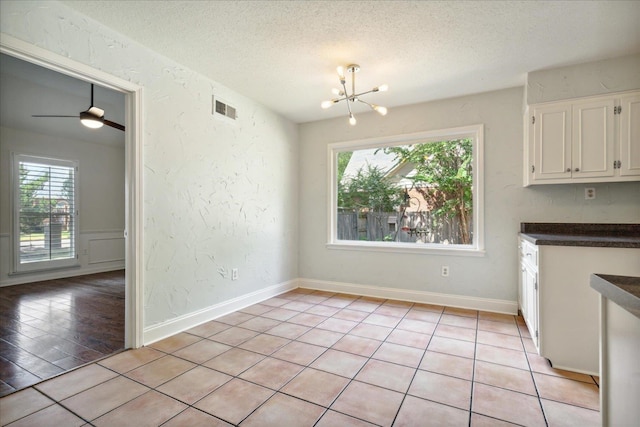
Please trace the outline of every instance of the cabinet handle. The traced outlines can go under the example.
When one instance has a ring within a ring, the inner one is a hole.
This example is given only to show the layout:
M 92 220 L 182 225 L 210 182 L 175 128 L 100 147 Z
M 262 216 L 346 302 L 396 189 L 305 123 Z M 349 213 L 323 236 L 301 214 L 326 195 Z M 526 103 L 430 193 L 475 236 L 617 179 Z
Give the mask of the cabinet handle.
M 574 170 L 575 172 L 579 172 L 579 168 L 575 168 Z
M 571 168 L 567 168 L 566 171 L 567 172 L 571 172 Z

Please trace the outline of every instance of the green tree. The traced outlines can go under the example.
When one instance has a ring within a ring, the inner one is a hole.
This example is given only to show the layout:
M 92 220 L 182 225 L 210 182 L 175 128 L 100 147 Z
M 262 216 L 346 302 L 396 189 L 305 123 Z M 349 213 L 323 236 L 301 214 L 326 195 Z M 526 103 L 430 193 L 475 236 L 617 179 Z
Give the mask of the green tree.
M 386 177 L 384 171 L 374 166 L 367 165 L 366 169 L 361 168 L 354 177 L 351 177 L 344 182 L 338 181 L 338 196 L 339 208 L 346 209 L 353 209 L 359 212 L 393 212 L 399 204 L 401 199 L 401 192 L 399 188 Z
M 414 165 L 416 173 L 411 179 L 414 183 L 415 187 L 424 197 L 436 217 L 457 219 L 461 244 L 471 244 L 471 233 L 469 229 L 469 221 L 472 216 L 473 203 L 472 186 L 473 182 L 472 165 L 473 146 L 472 140 L 467 138 L 406 146 L 390 147 L 384 148 L 385 153 L 394 153 L 400 162 L 406 162 Z
M 20 187 L 20 204 L 21 208 L 20 221 L 20 233 L 29 234 L 35 232 L 41 232 L 40 228 L 44 219 L 48 216 L 49 208 L 48 203 L 42 203 L 36 196 L 38 191 L 43 190 L 45 185 L 49 180 L 50 176 L 49 172 L 44 172 L 40 175 L 32 176 L 33 171 L 28 169 L 25 164 L 20 163 L 19 169 Z

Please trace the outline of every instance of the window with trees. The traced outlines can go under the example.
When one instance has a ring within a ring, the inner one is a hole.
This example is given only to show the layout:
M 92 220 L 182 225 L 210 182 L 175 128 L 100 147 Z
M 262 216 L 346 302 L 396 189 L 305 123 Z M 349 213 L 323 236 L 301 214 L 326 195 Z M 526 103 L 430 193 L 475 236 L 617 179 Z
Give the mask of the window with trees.
M 69 266 L 77 264 L 76 242 L 78 229 L 77 224 L 77 175 L 78 167 L 77 162 L 15 154 L 14 159 L 14 262 L 16 271 L 28 271 Z
M 459 251 L 477 254 L 483 251 L 482 206 L 482 150 L 483 126 L 473 126 L 370 140 L 331 144 L 329 150 L 332 182 L 329 243 L 332 247 L 380 250 L 439 251 Z

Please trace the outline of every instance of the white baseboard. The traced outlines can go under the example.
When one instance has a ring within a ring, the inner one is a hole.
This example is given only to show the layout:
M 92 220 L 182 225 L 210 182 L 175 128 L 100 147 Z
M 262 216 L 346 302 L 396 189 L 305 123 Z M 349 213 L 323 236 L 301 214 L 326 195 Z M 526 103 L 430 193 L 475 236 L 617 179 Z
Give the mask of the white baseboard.
M 51 280 L 100 273 L 112 271 L 121 270 L 125 268 L 125 264 L 122 260 L 121 262 L 111 263 L 107 265 L 98 265 L 89 267 L 85 267 L 65 269 L 58 269 L 40 273 L 36 272 L 19 274 L 0 281 L 0 287 Z
M 402 289 L 338 282 L 325 281 L 302 278 L 298 280 L 298 287 L 318 290 L 344 293 L 381 298 L 439 305 L 515 315 L 518 309 L 518 305 L 516 301 L 501 300 L 449 294 L 444 294 L 421 291 Z
M 289 291 L 298 287 L 297 279 L 288 281 L 244 295 L 232 299 L 201 310 L 177 317 L 161 323 L 153 325 L 144 329 L 143 334 L 143 341 L 144 345 L 148 345 L 160 340 L 184 331 L 222 316 L 281 294 Z

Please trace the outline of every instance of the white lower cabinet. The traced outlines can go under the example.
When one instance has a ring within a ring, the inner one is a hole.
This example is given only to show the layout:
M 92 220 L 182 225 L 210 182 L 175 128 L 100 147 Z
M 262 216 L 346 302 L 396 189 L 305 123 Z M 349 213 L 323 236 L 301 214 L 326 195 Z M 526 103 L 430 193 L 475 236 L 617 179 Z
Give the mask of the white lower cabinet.
M 520 267 L 521 271 L 520 292 L 520 309 L 539 354 L 549 360 L 554 368 L 599 375 L 599 294 L 589 286 L 591 273 L 637 276 L 640 275 L 640 249 L 627 248 L 535 245 L 521 237 L 520 242 Z

